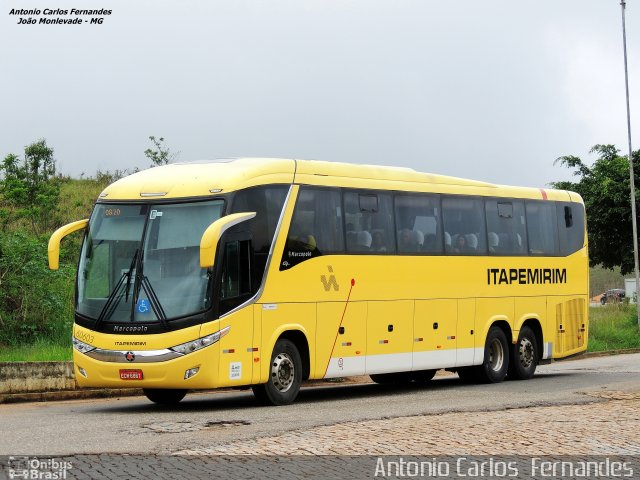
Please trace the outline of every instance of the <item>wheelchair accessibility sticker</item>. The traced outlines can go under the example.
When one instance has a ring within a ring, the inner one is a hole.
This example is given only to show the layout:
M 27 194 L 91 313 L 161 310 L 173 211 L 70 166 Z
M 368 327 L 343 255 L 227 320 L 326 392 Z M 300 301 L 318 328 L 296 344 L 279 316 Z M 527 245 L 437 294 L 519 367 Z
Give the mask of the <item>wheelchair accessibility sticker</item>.
M 147 299 L 139 299 L 136 305 L 136 309 L 138 313 L 143 314 L 149 313 L 151 309 L 149 300 Z

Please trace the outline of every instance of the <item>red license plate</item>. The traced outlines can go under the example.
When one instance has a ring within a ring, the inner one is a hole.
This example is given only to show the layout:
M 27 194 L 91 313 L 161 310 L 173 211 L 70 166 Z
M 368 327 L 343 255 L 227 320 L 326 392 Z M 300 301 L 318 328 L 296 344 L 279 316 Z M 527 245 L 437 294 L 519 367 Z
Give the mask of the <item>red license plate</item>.
M 123 380 L 142 380 L 143 378 L 143 374 L 142 370 L 136 369 L 135 370 L 129 369 L 121 369 L 120 371 L 119 369 L 120 379 Z

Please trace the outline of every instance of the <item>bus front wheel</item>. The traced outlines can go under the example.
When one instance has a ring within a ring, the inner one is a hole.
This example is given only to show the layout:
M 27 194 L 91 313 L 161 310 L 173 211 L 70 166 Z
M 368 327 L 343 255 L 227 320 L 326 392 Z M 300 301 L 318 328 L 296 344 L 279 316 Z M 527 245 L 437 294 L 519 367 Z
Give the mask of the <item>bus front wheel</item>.
M 164 405 L 173 405 L 179 403 L 185 396 L 188 390 L 182 389 L 143 389 L 145 396 L 151 401 L 157 404 Z
M 299 392 L 302 379 L 302 361 L 298 350 L 295 344 L 289 340 L 285 339 L 281 339 L 277 341 L 272 354 L 269 372 L 269 380 L 264 384 L 251 386 L 256 398 L 261 404 L 278 406 L 292 404 Z
M 539 355 L 536 336 L 531 328 L 524 326 L 520 331 L 517 342 L 512 348 L 508 374 L 510 379 L 523 380 L 529 379 L 533 377 L 537 366 Z

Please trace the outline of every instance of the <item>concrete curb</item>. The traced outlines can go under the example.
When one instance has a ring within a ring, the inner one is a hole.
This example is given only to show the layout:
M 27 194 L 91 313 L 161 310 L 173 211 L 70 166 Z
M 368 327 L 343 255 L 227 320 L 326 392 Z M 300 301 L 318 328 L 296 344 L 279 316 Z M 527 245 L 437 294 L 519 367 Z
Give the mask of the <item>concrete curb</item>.
M 7 403 L 39 402 L 73 400 L 117 397 L 122 397 L 143 395 L 142 389 L 76 389 L 74 390 L 64 390 L 41 392 L 0 394 L 0 404 Z
M 591 358 L 607 356 L 611 356 L 623 354 L 629 354 L 640 353 L 640 348 L 630 348 L 632 349 L 609 350 L 605 351 L 593 352 L 587 352 L 563 359 L 558 359 L 554 361 L 564 361 L 577 360 L 587 358 Z
M 77 386 L 73 373 L 73 362 L 0 362 L 0 404 L 7 403 L 54 401 L 100 398 L 135 396 L 143 395 L 142 390 L 134 388 L 126 389 L 84 389 Z M 335 384 L 362 384 L 371 382 L 368 376 L 358 376 L 339 379 L 315 380 L 304 383 L 303 387 L 324 386 Z M 560 359 L 557 361 L 571 361 L 580 359 L 625 354 L 640 353 L 640 347 L 631 349 L 615 350 L 599 352 L 589 352 L 565 359 Z M 227 392 L 231 389 L 218 389 L 210 392 Z
M 74 390 L 76 386 L 74 375 L 74 371 L 73 362 L 2 362 L 0 365 L 0 394 L 24 393 L 39 392 L 55 390 Z

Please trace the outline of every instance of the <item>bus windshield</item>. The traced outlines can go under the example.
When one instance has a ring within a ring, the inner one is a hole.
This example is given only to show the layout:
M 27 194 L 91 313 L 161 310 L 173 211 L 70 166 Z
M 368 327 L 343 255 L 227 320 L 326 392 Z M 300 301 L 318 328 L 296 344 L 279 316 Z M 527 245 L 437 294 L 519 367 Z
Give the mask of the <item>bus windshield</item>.
M 83 245 L 79 265 L 76 311 L 80 314 L 93 319 L 114 323 L 123 322 L 151 322 L 182 317 L 206 310 L 211 305 L 208 270 L 199 268 L 199 242 L 207 226 L 222 216 L 224 200 L 200 202 L 149 205 L 99 204 L 95 207 Z

